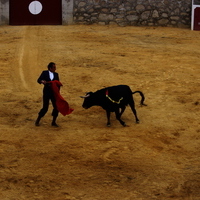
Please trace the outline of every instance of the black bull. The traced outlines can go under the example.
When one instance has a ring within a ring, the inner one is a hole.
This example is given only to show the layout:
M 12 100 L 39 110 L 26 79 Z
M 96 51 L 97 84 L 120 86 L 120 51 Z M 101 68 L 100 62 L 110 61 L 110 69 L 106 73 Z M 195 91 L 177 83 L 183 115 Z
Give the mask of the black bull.
M 139 91 L 132 92 L 129 86 L 125 85 L 116 85 L 118 86 L 114 86 L 101 89 L 95 92 L 90 92 L 86 93 L 86 96 L 80 96 L 85 99 L 84 100 L 82 107 L 86 109 L 87 109 L 93 106 L 101 106 L 105 111 L 106 109 L 107 117 L 107 126 L 110 126 L 110 112 L 115 112 L 116 116 L 116 119 L 124 126 L 126 126 L 125 122 L 121 120 L 121 116 L 125 110 L 128 104 L 131 108 L 136 120 L 136 123 L 139 123 L 139 119 L 138 119 L 134 101 L 132 94 L 137 93 L 139 93 L 141 97 L 141 101 L 140 104 L 145 106 L 144 102 L 145 98 L 143 92 Z

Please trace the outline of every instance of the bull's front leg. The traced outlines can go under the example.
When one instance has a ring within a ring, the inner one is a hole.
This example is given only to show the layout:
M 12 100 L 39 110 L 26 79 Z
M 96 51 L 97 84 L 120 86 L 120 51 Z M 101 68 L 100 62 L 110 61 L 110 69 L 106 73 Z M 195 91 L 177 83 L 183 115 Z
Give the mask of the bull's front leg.
M 126 106 L 122 106 L 121 109 L 120 114 L 120 118 L 124 112 L 126 108 Z
M 120 114 L 119 109 L 117 109 L 116 111 L 115 109 L 116 118 L 121 124 L 121 126 L 122 124 L 125 128 L 126 124 L 125 122 L 121 120 L 121 112 Z M 123 112 L 122 111 L 122 113 L 123 113 Z
M 110 119 L 110 112 L 106 110 L 107 118 L 107 126 L 110 127 L 111 126 Z

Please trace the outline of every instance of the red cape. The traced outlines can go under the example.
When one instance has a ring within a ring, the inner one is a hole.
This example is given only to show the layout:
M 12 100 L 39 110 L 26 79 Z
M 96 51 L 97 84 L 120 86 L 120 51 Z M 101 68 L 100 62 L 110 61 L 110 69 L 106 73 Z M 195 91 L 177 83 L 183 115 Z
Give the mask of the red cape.
M 74 109 L 70 108 L 68 103 L 60 94 L 60 86 L 62 86 L 61 82 L 56 80 L 52 81 L 50 81 L 52 89 L 53 90 L 56 101 L 56 105 L 57 109 L 61 114 L 65 116 L 66 115 L 68 115 L 73 112 Z

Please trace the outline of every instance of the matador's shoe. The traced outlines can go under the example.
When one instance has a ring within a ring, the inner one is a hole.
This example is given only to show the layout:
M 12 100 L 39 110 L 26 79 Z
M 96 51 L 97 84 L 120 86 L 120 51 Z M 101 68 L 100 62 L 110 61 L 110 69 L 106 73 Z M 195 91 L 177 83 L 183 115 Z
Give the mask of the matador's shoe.
M 52 122 L 51 125 L 55 127 L 60 127 L 54 122 Z

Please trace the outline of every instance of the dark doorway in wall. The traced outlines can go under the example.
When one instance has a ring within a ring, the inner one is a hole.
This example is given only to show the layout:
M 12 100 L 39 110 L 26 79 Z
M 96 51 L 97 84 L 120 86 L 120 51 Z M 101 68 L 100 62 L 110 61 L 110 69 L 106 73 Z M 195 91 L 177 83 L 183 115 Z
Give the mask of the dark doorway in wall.
M 10 0 L 10 11 L 9 9 L 10 15 L 10 25 L 61 25 L 62 23 L 62 0 L 39 0 L 35 1 L 31 0 Z
M 194 10 L 194 30 L 200 30 L 200 7 L 196 7 Z

